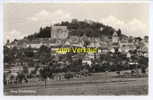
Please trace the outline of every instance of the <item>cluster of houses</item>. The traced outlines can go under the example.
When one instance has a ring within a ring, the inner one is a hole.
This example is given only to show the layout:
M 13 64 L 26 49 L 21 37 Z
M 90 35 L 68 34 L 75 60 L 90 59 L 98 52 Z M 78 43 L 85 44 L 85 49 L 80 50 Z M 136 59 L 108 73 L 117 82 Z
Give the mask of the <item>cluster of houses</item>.
M 130 50 L 137 50 L 139 53 L 139 55 L 146 56 L 147 58 L 148 54 L 148 37 L 145 37 L 145 38 L 141 40 L 136 38 L 132 38 L 131 42 L 130 40 L 129 42 L 129 37 L 120 37 L 115 31 L 111 38 L 103 37 L 89 37 L 84 34 L 85 35 L 78 37 L 80 36 L 71 36 L 70 37 L 69 32 L 66 26 L 53 26 L 51 30 L 51 38 L 38 38 L 31 40 L 24 39 L 20 40 L 16 40 L 10 43 L 8 43 L 5 45 L 9 48 L 11 48 L 16 47 L 20 49 L 21 48 L 26 48 L 30 47 L 33 48 L 38 49 L 43 45 L 48 47 L 55 51 L 56 48 L 63 47 L 78 47 L 82 48 L 86 45 L 85 44 L 86 41 L 90 43 L 86 46 L 92 48 L 99 48 L 99 53 L 106 53 L 110 51 L 113 52 L 115 48 L 118 48 L 119 52 L 126 53 L 128 54 Z
M 102 54 L 106 54 L 110 52 L 114 53 L 117 48 L 119 53 L 120 52 L 126 54 L 130 59 L 131 55 L 131 51 L 137 50 L 136 51 L 137 55 L 140 56 L 148 57 L 148 39 L 147 35 L 144 39 L 141 40 L 138 38 L 123 36 L 121 38 L 117 32 L 114 32 L 111 38 L 106 37 L 89 37 L 84 34 L 83 36 L 73 36 L 69 35 L 69 32 L 66 26 L 53 26 L 51 30 L 51 37 L 49 38 L 37 38 L 32 40 L 24 39 L 20 40 L 16 40 L 10 43 L 8 41 L 5 46 L 9 48 L 11 48 L 15 47 L 19 49 L 24 48 L 29 48 L 39 49 L 42 45 L 46 46 L 51 49 L 51 53 L 49 54 L 56 55 L 62 55 L 56 53 L 57 48 L 85 48 L 83 47 L 90 48 L 98 48 L 98 52 L 96 54 L 88 53 L 85 55 L 82 62 L 86 62 L 89 64 L 91 64 L 91 59 L 94 59 L 94 57 L 99 55 Z M 85 43 L 88 42 L 88 45 L 85 46 Z
M 32 40 L 29 40 L 25 38 L 21 40 L 15 40 L 12 42 L 7 42 L 5 46 L 10 49 L 15 47 L 18 49 L 34 48 L 33 49 L 33 51 L 38 50 L 41 46 L 45 46 L 49 48 L 50 48 L 51 52 L 48 54 L 55 55 L 55 58 L 59 59 L 58 56 L 59 55 L 66 55 L 64 54 L 59 54 L 55 52 L 57 49 L 58 48 L 98 48 L 98 52 L 96 53 L 87 53 L 83 56 L 79 53 L 71 58 L 76 59 L 82 56 L 82 63 L 87 63 L 85 64 L 91 65 L 94 58 L 99 56 L 101 54 L 106 54 L 110 52 L 115 53 L 116 50 L 121 53 L 126 55 L 129 59 L 131 57 L 132 53 L 131 51 L 136 51 L 136 55 L 139 56 L 149 57 L 148 56 L 148 38 L 147 36 L 142 39 L 138 38 L 123 36 L 122 37 L 116 32 L 115 31 L 111 37 L 111 38 L 105 36 L 103 37 L 89 37 L 84 34 L 83 36 L 75 36 L 69 35 L 69 32 L 66 26 L 53 26 L 51 30 L 51 37 L 49 38 L 36 38 Z M 23 70 L 22 65 L 23 65 L 23 61 L 21 65 L 20 59 L 16 64 L 10 64 L 15 67 L 6 67 L 10 65 L 8 63 L 4 63 L 5 69 L 3 69 L 7 72 L 11 71 L 10 70 L 15 73 L 19 72 L 17 71 L 21 71 Z M 31 71 L 36 69 L 33 67 L 29 67 L 30 72 Z M 38 59 L 33 58 L 32 61 L 36 60 L 35 62 L 37 62 L 37 60 Z M 26 65 L 26 62 L 24 62 L 24 65 Z M 69 63 L 67 60 L 66 63 Z M 86 42 L 88 43 L 86 46 Z

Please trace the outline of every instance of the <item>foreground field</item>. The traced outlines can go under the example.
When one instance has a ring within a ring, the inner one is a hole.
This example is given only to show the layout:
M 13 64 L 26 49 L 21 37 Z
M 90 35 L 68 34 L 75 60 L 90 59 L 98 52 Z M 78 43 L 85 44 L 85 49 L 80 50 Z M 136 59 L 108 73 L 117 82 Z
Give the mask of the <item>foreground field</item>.
M 95 73 L 91 75 L 93 76 L 87 76 L 89 77 L 79 79 L 61 80 L 60 81 L 54 80 L 48 80 L 45 88 L 44 82 L 40 82 L 32 80 L 32 81 L 26 84 L 9 86 L 5 86 L 4 91 L 5 95 L 147 95 L 148 93 L 148 79 L 147 77 L 143 78 L 117 78 L 111 77 L 115 75 L 115 73 Z

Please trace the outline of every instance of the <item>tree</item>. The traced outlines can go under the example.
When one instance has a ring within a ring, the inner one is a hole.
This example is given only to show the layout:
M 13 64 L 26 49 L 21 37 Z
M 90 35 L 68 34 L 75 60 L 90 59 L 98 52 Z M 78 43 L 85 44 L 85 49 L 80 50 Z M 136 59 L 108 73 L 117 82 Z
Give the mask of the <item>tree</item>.
M 49 62 L 51 58 L 51 54 L 50 56 L 51 51 L 50 48 L 49 48 L 46 46 L 42 45 L 39 49 L 38 51 L 40 62 L 44 64 L 49 63 Z
M 29 70 L 28 67 L 24 66 L 22 72 L 25 76 L 27 78 L 29 74 Z
M 134 39 L 134 37 L 133 36 L 129 36 L 128 41 L 130 43 L 132 43 Z
M 140 64 L 141 72 L 145 74 L 146 72 L 147 67 L 148 69 L 148 58 L 146 57 L 140 56 L 138 60 L 139 66 Z
M 121 29 L 118 29 L 117 33 L 119 37 L 121 34 Z
M 69 80 L 71 78 L 73 78 L 73 74 L 70 72 L 66 72 L 68 73 L 65 73 L 64 77 Z
M 93 23 L 89 23 L 86 21 L 80 21 L 76 19 L 71 22 L 65 21 L 60 22 L 62 23 L 53 24 L 56 26 L 67 26 L 69 33 L 69 35 L 73 35 L 80 36 L 81 34 L 85 34 L 89 37 L 98 37 L 104 35 L 110 37 L 111 37 L 115 30 L 113 27 L 104 25 L 104 24 L 98 22 L 90 21 Z M 40 29 L 38 33 L 35 32 L 34 34 L 27 36 L 27 39 L 41 38 L 45 38 L 50 37 L 51 33 L 51 27 L 49 26 L 47 26 L 43 28 L 41 26 Z M 119 35 L 120 33 L 121 35 L 121 31 L 120 29 L 117 31 Z M 100 28 L 103 28 L 103 30 L 100 30 Z
M 44 79 L 45 84 L 45 88 L 47 84 L 47 78 L 51 78 L 52 76 L 52 72 L 49 66 L 46 66 L 41 69 L 40 70 L 40 77 L 43 81 Z

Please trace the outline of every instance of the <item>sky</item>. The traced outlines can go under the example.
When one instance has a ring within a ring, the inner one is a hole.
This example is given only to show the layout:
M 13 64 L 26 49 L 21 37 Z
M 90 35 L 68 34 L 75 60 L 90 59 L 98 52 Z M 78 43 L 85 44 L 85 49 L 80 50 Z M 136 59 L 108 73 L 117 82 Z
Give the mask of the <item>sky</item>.
M 40 27 L 43 27 L 52 25 L 55 23 L 62 21 L 70 21 L 75 18 L 79 20 L 84 20 L 86 19 L 95 21 L 100 22 L 106 25 L 109 25 L 115 28 L 116 30 L 120 28 L 123 34 L 125 34 L 129 36 L 133 36 L 137 37 L 138 36 L 142 37 L 146 35 L 148 35 L 149 29 L 149 4 L 147 3 L 6 3 L 4 6 L 4 42 L 7 40 L 21 39 L 25 36 L 32 34 L 39 31 Z

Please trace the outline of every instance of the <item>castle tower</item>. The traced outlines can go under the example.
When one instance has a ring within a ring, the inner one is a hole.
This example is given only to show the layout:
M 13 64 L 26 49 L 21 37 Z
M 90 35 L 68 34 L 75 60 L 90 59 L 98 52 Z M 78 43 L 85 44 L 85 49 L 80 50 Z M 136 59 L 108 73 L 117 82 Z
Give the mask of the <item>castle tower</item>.
M 66 39 L 68 36 L 68 30 L 66 26 L 52 26 L 51 31 L 51 39 Z

